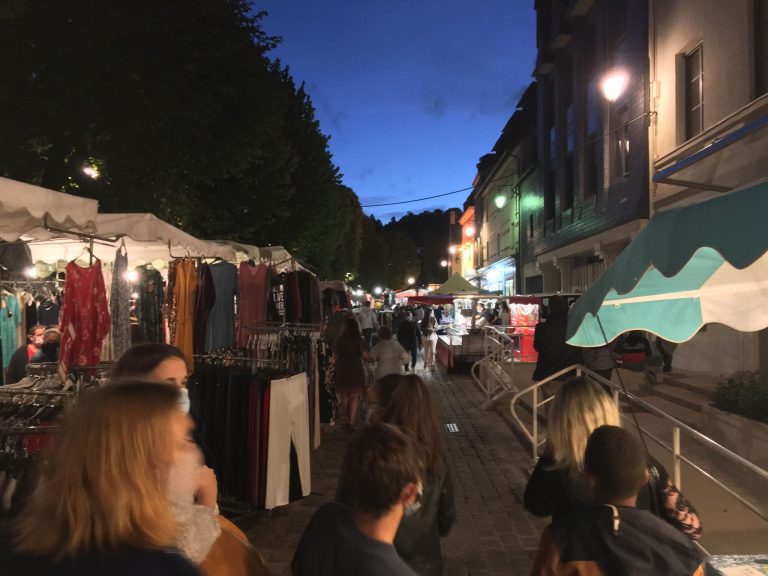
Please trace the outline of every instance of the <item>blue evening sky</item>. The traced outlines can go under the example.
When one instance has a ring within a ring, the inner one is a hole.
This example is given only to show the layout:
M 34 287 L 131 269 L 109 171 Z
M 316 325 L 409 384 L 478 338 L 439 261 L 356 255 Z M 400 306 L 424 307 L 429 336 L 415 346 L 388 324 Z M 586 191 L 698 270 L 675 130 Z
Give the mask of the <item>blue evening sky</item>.
M 355 191 L 363 205 L 399 201 L 444 193 L 471 186 L 479 158 L 492 148 L 531 78 L 535 57 L 535 0 L 392 0 L 376 2 L 365 0 L 254 0 L 254 8 L 270 13 L 261 23 L 268 34 L 283 37 L 283 43 L 270 55 L 288 65 L 297 84 L 305 82 L 323 132 L 331 137 L 329 144 L 333 160 L 343 174 L 343 183 Z M 469 192 L 411 204 L 363 209 L 385 221 L 409 211 L 417 212 L 462 205 Z

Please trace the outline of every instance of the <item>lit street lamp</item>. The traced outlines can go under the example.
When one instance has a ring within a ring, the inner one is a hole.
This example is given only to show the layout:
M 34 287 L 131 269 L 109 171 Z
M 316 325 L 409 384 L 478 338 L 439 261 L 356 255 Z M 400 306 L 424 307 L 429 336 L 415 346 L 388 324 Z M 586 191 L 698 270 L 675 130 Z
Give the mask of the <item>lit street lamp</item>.
M 374 295 L 378 296 L 382 294 L 382 288 L 378 286 L 375 286 L 373 290 Z
M 448 262 L 447 260 L 443 260 L 440 262 L 440 266 L 445 268 L 446 267 L 448 266 Z
M 457 250 L 457 248 L 455 245 L 451 245 L 450 247 L 449 245 L 449 253 L 451 254 L 455 254 Z
M 620 70 L 613 70 L 605 75 L 601 83 L 601 89 L 604 96 L 610 103 L 613 103 L 621 97 L 628 83 L 628 77 L 626 73 Z
M 408 277 L 407 282 L 409 285 L 413 285 L 415 282 L 416 281 L 414 277 L 410 276 L 412 277 Z
M 497 208 L 501 209 L 505 206 L 507 199 L 506 195 L 502 194 L 500 194 L 495 197 L 494 201 Z

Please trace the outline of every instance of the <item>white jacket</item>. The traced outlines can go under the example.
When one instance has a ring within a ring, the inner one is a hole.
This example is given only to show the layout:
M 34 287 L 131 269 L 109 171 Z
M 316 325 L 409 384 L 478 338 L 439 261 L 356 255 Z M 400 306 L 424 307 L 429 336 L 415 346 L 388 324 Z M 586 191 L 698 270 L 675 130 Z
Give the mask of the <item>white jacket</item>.
M 381 340 L 371 349 L 370 354 L 371 358 L 376 362 L 375 377 L 376 380 L 390 374 L 401 374 L 405 365 L 411 363 L 411 356 L 394 338 L 387 340 Z

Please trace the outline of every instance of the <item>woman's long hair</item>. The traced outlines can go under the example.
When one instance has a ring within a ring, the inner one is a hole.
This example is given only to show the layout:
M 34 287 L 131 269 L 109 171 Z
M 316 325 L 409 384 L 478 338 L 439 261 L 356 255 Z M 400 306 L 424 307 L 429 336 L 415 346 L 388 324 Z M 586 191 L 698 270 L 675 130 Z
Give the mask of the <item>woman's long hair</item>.
M 435 329 L 432 323 L 434 318 L 432 309 L 428 307 L 424 309 L 424 316 L 421 322 L 421 328 L 422 332 L 428 330 Z
M 174 416 L 178 414 L 178 391 L 174 386 L 140 382 L 123 382 L 84 394 L 63 419 L 37 485 L 21 513 L 16 544 L 20 552 L 57 558 L 72 557 L 89 552 L 109 552 L 124 546 L 144 548 L 164 548 L 172 545 L 177 533 L 167 494 L 167 479 L 174 452 L 171 430 Z
M 618 408 L 610 395 L 598 384 L 584 377 L 576 377 L 566 382 L 555 396 L 547 419 L 548 437 L 556 467 L 559 468 L 583 471 L 584 457 L 587 441 L 594 430 L 603 425 L 620 426 L 620 418 Z
M 433 472 L 437 463 L 442 456 L 442 446 L 441 437 L 430 391 L 419 375 L 409 374 L 401 377 L 397 385 L 394 389 L 388 401 L 383 407 L 380 421 L 398 426 L 415 438 L 424 451 L 428 475 Z
M 349 316 L 345 318 L 340 338 L 353 342 L 359 342 L 362 338 L 362 334 L 359 322 L 354 316 Z

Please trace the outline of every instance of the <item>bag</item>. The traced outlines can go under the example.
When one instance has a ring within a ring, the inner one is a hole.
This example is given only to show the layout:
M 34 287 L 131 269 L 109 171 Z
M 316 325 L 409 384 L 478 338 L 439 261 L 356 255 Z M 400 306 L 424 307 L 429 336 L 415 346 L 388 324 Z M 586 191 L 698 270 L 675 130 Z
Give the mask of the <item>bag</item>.
M 650 493 L 650 500 L 651 512 L 658 517 L 663 518 L 659 504 L 658 495 L 659 491 L 660 475 L 658 470 L 655 465 L 652 464 L 648 466 L 649 479 L 647 486 Z

